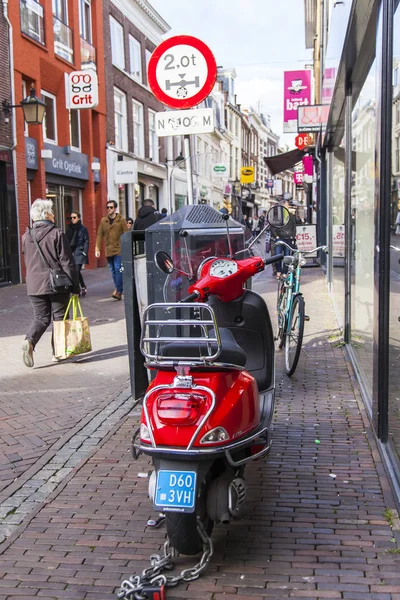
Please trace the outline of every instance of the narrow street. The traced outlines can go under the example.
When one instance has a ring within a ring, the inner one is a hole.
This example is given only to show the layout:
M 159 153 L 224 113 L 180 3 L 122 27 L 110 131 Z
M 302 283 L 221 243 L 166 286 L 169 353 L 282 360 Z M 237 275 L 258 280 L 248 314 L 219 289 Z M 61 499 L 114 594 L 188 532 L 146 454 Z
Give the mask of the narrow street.
M 150 553 L 159 552 L 165 540 L 165 528 L 150 530 L 145 522 L 155 514 L 147 497 L 149 462 L 145 456 L 134 462 L 130 453 L 130 438 L 138 423 L 139 407 L 134 407 L 127 391 L 128 370 L 122 304 L 108 300 L 109 282 L 107 272 L 88 272 L 89 294 L 83 303 L 91 320 L 95 356 L 52 366 L 46 338 L 39 344 L 35 369 L 28 371 L 19 359 L 19 345 L 29 317 L 23 286 L 0 290 L 2 328 L 8 328 L 7 349 L 3 346 L 2 420 L 9 428 L 1 440 L 5 462 L 1 510 L 8 505 L 8 513 L 2 512 L 0 559 L 0 600 L 37 597 L 43 600 L 82 599 L 111 600 L 122 579 L 148 566 Z M 268 459 L 251 464 L 246 471 L 249 492 L 243 518 L 227 526 L 217 525 L 214 530 L 215 553 L 205 573 L 199 580 L 168 590 L 167 599 L 242 600 L 269 598 L 400 600 L 399 555 L 399 524 L 394 501 L 356 384 L 342 347 L 336 342 L 334 314 L 318 267 L 303 272 L 303 291 L 310 320 L 306 325 L 304 348 L 296 373 L 290 380 L 283 373 L 283 352 L 277 352 L 277 403 L 272 450 Z M 52 473 L 51 460 L 60 455 L 68 460 L 38 497 L 33 472 L 39 467 Z M 258 277 L 257 291 L 264 285 L 274 321 L 275 284 L 270 271 Z M 19 486 L 24 479 L 33 486 L 21 505 L 17 488 L 27 494 L 28 488 Z M 178 559 L 178 567 L 193 565 L 193 560 Z M 23 459 L 24 463 L 15 472 L 16 482 L 12 483 L 12 472 Z M 22 456 L 14 465 L 12 454 Z M 25 503 L 26 513 L 17 512 Z

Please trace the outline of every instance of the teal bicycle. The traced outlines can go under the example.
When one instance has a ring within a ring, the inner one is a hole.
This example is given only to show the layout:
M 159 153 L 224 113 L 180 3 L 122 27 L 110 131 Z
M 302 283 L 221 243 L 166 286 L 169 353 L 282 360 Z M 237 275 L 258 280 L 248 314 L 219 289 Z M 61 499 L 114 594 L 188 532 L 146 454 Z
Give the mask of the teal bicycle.
M 285 347 L 285 372 L 289 377 L 295 372 L 301 352 L 304 329 L 304 322 L 310 320 L 305 314 L 305 301 L 300 289 L 301 269 L 306 263 L 305 255 L 320 251 L 328 252 L 327 246 L 320 246 L 309 251 L 302 251 L 291 248 L 287 243 L 280 240 L 273 246 L 282 245 L 289 249 L 291 255 L 283 257 L 283 263 L 287 265 L 288 269 L 287 275 L 283 275 L 278 283 L 277 311 L 278 319 L 278 330 L 277 337 L 279 348 Z

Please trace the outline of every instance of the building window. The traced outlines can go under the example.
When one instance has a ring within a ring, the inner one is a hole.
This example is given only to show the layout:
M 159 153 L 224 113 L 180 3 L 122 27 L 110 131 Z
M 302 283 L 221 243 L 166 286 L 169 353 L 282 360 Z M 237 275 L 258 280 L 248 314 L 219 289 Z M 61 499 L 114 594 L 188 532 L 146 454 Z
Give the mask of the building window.
M 52 143 L 57 144 L 57 132 L 56 109 L 56 97 L 48 92 L 41 90 L 42 98 L 46 105 L 45 115 L 43 121 L 43 135 L 44 141 Z
M 396 87 L 398 84 L 398 68 L 397 66 L 394 70 L 393 77 L 393 85 Z
M 141 45 L 139 41 L 133 37 L 134 36 L 129 35 L 129 42 L 130 64 L 130 72 L 133 77 L 140 82 L 142 82 L 142 62 Z
M 147 49 L 145 51 L 146 69 L 146 80 L 148 84 L 147 74 L 149 61 L 152 54 L 152 52 Z
M 81 149 L 80 126 L 80 111 L 75 109 L 69 110 L 70 141 L 70 145 L 75 149 L 79 150 Z
M 396 137 L 396 148 L 395 167 L 395 171 L 396 173 L 400 173 L 400 137 Z
M 26 0 L 20 2 L 21 33 L 22 32 L 41 44 L 45 44 L 43 17 L 43 8 L 37 0 Z
M 134 152 L 139 158 L 144 158 L 144 132 L 143 109 L 143 105 L 133 99 L 132 103 L 133 121 L 133 130 Z
M 53 14 L 54 16 L 65 24 L 68 24 L 68 7 L 67 0 L 52 0 L 52 4 Z
M 28 89 L 27 82 L 24 80 L 22 80 L 22 98 L 26 98 L 28 96 L 27 89 Z M 29 136 L 29 129 L 28 122 L 27 124 L 24 118 L 24 134 L 25 136 Z
M 149 109 L 149 157 L 153 162 L 159 162 L 159 148 L 158 137 L 156 133 L 156 126 L 155 117 L 156 113 Z
M 115 130 L 115 147 L 122 150 L 126 151 L 128 150 L 127 127 L 127 106 L 126 95 L 122 92 L 116 88 L 114 88 L 114 108 Z
M 124 35 L 122 26 L 110 15 L 110 22 L 111 44 L 112 63 L 121 69 L 125 68 L 124 41 Z
M 80 0 L 79 8 L 80 12 L 80 36 L 88 42 L 92 44 L 92 34 L 91 11 L 91 0 Z

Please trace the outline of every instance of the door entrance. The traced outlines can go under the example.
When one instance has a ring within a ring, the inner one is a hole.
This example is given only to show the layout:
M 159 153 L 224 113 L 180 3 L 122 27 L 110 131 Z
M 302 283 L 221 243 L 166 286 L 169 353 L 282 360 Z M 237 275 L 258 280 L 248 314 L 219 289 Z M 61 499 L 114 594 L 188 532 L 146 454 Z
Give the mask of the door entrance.
M 9 225 L 8 221 L 7 200 L 6 163 L 0 160 L 0 284 L 11 281 L 10 256 L 8 248 L 8 235 Z
M 57 226 L 65 232 L 66 228 L 70 223 L 70 218 L 71 212 L 77 212 L 81 213 L 81 191 L 80 189 L 62 185 L 48 184 L 47 189 L 46 198 L 52 200 L 54 204 L 55 222 Z

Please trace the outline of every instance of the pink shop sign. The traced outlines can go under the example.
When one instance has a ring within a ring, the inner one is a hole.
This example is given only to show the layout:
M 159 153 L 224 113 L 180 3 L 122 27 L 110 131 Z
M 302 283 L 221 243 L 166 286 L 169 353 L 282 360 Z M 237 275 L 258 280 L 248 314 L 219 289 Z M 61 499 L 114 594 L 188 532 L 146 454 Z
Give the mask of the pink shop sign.
M 284 133 L 297 133 L 297 111 L 299 106 L 306 106 L 311 104 L 311 76 L 312 72 L 309 70 L 299 70 L 295 71 L 284 71 L 284 118 L 283 129 Z

